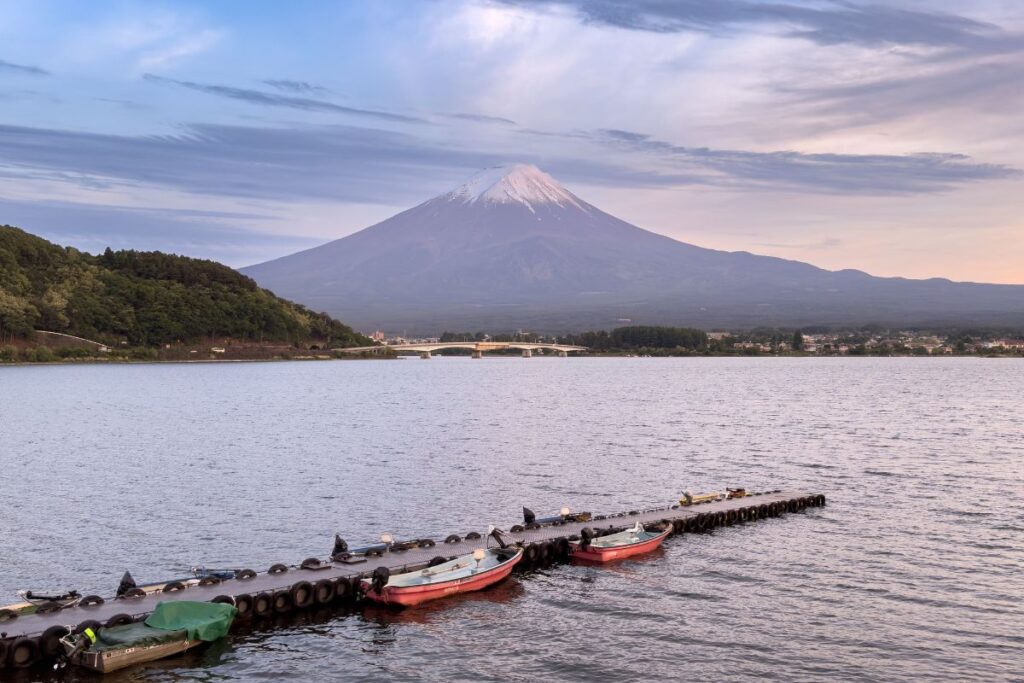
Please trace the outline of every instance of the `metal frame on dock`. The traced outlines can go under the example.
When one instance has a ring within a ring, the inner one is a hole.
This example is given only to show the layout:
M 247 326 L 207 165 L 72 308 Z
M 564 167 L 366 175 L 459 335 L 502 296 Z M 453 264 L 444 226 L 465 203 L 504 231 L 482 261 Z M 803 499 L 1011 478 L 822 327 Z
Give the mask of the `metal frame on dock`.
M 88 622 L 101 625 L 142 619 L 153 611 L 159 602 L 179 600 L 233 602 L 239 609 L 239 618 L 270 616 L 319 605 L 349 603 L 358 599 L 360 579 L 371 575 L 376 567 L 387 567 L 393 574 L 425 568 L 436 557 L 449 558 L 470 553 L 482 545 L 484 539 L 474 538 L 385 552 L 358 563 L 309 560 L 281 571 L 261 573 L 247 579 L 235 579 L 168 592 L 151 593 L 133 598 L 112 598 L 96 605 L 71 607 L 44 614 L 26 614 L 0 624 L 0 668 L 24 666 L 56 657 L 52 644 L 70 629 L 80 628 Z M 645 525 L 671 523 L 674 533 L 699 532 L 743 522 L 772 517 L 826 504 L 824 495 L 785 491 L 771 491 L 722 500 L 596 516 L 588 521 L 553 521 L 508 534 L 527 549 L 519 568 L 527 569 L 569 559 L 569 544 L 586 526 L 600 533 L 619 530 L 638 521 Z

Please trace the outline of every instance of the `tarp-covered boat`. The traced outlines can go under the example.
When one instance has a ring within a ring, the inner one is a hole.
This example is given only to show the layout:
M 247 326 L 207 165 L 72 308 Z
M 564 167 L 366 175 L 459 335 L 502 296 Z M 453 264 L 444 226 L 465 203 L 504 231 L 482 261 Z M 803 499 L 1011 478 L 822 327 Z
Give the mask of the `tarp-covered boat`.
M 584 529 L 580 541 L 570 544 L 573 559 L 594 562 L 606 562 L 646 553 L 658 548 L 671 531 L 671 526 L 663 530 L 648 531 L 638 522 L 634 527 L 617 533 L 595 538 L 591 529 Z
M 107 673 L 132 665 L 152 661 L 183 652 L 204 643 L 220 639 L 228 633 L 237 611 L 234 606 L 225 604 L 187 601 L 161 602 L 145 621 L 100 629 L 94 632 L 88 629 L 83 633 L 66 636 L 62 641 L 69 662 L 103 673 Z
M 418 571 L 391 576 L 386 567 L 380 567 L 373 572 L 372 580 L 363 579 L 362 584 L 366 598 L 376 602 L 392 605 L 411 606 L 455 594 L 480 590 L 506 578 L 523 556 L 523 549 L 519 547 L 503 547 L 477 550 L 470 554 Z

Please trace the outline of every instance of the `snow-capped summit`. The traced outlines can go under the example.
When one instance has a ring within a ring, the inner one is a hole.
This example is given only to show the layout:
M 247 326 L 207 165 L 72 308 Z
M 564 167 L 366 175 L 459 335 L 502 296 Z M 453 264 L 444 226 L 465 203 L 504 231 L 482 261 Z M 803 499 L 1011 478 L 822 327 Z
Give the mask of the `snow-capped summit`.
M 551 177 L 532 164 L 514 164 L 486 169 L 458 188 L 446 195 L 448 199 L 461 201 L 465 203 L 488 202 L 509 203 L 514 202 L 523 204 L 532 210 L 539 204 L 557 204 L 561 206 L 572 205 L 582 209 L 581 201 Z

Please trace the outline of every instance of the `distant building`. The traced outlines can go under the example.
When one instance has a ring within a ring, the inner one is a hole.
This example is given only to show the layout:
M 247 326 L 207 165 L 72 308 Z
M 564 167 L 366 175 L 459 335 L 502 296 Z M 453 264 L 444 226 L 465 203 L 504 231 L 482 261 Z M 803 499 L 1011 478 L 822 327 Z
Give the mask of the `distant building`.
M 386 338 L 384 331 L 377 330 L 371 334 L 371 339 L 377 342 L 384 342 Z

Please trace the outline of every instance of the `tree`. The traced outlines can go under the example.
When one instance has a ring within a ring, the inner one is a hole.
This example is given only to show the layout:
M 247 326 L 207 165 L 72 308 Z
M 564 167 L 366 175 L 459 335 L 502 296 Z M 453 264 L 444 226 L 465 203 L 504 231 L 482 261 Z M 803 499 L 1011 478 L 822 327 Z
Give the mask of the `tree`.
M 795 351 L 802 351 L 804 347 L 804 339 L 801 331 L 797 329 L 794 333 L 792 340 L 792 349 Z

